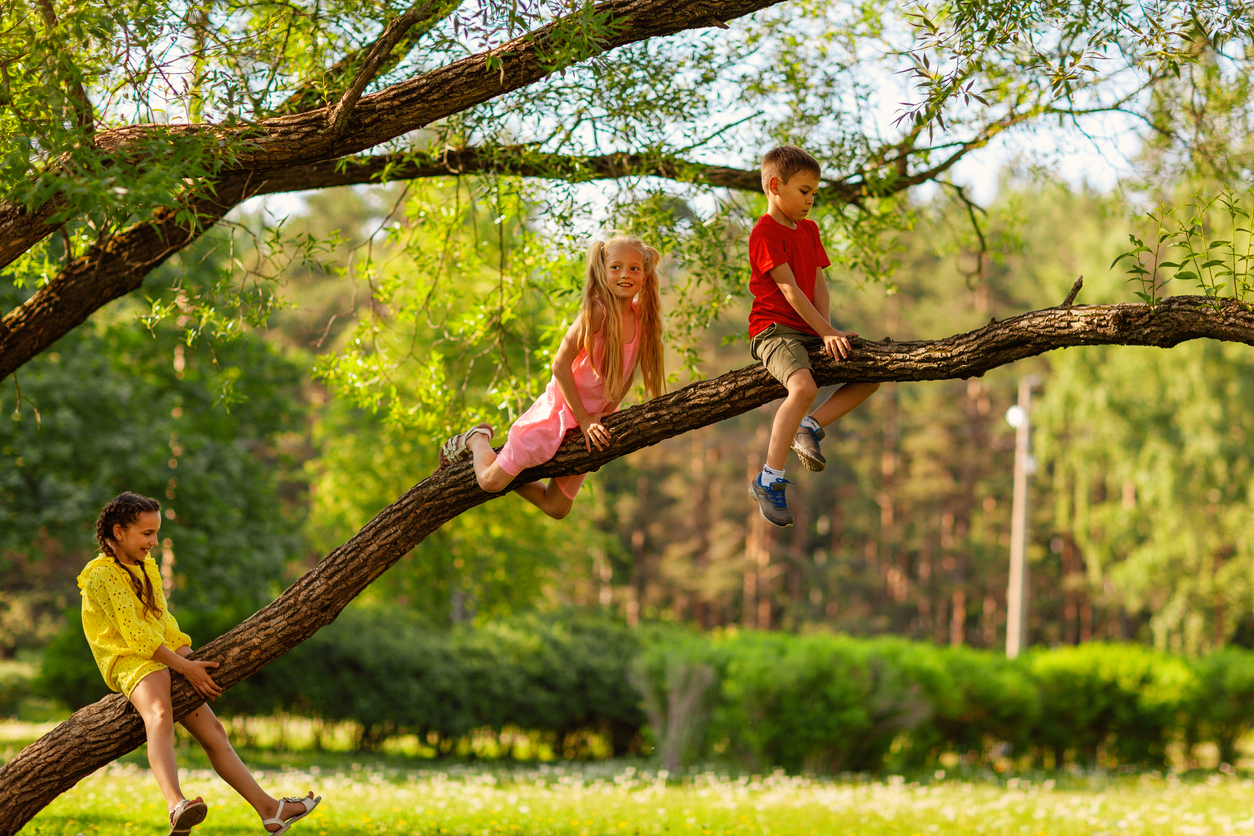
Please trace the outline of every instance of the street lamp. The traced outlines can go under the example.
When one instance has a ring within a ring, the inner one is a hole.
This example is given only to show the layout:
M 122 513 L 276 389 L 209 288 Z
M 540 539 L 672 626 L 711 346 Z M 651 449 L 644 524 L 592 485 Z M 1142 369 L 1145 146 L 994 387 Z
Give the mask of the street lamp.
M 1016 431 L 1010 565 L 1007 605 L 1006 653 L 1008 658 L 1016 658 L 1027 646 L 1028 568 L 1026 562 L 1026 546 L 1028 534 L 1028 478 L 1035 473 L 1036 465 L 1031 453 L 1031 425 L 1030 414 L 1032 389 L 1040 383 L 1040 376 L 1033 374 L 1020 378 L 1017 404 L 1007 409 L 1006 420 Z

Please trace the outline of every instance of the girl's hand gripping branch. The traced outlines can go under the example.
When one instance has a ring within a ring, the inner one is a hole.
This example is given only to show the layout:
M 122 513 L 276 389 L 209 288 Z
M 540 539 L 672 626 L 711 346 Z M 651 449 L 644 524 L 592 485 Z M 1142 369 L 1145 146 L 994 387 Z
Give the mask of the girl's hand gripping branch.
M 598 451 L 606 449 L 610 442 L 612 436 L 606 427 L 601 423 L 601 419 L 608 413 L 596 413 L 579 419 L 580 428 L 583 433 L 589 452 L 593 451 L 594 447 Z
M 209 669 L 220 667 L 218 662 L 194 660 L 186 658 L 192 651 L 190 647 L 185 646 L 172 653 L 164 644 L 152 658 L 185 677 L 197 693 L 211 700 L 223 693 L 223 689 L 208 674 Z

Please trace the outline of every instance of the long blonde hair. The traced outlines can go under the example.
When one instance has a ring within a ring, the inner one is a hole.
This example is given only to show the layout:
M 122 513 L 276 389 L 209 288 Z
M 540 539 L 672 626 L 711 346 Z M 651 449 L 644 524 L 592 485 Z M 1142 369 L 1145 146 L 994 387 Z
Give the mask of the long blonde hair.
M 659 281 L 657 271 L 660 253 L 637 238 L 614 236 L 607 242 L 594 241 L 589 249 L 587 259 L 587 277 L 580 316 L 579 342 L 587 353 L 597 373 L 604 382 L 607 397 L 616 402 L 622 399 L 634 380 L 636 368 L 641 368 L 647 398 L 653 398 L 665 392 L 663 327 Z M 621 246 L 633 247 L 643 256 L 645 280 L 637 296 L 637 331 L 639 347 L 635 366 L 624 375 L 622 358 L 624 350 L 621 319 L 617 314 L 618 306 L 607 279 L 606 256 L 611 249 Z M 594 332 L 592 327 L 594 310 L 599 304 L 603 311 L 604 350 L 598 368 L 593 351 Z

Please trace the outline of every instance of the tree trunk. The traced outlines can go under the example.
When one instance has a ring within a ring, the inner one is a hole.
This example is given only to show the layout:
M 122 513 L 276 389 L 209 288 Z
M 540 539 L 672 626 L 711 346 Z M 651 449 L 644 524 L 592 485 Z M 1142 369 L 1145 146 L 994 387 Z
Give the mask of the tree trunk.
M 940 341 L 868 343 L 857 339 L 851 358 L 837 363 L 817 353 L 812 358 L 819 386 L 848 381 L 913 381 L 964 378 L 1059 347 L 1104 344 L 1173 346 L 1185 340 L 1204 337 L 1254 345 L 1254 314 L 1240 303 L 1179 296 L 1162 302 L 1155 308 L 1131 304 L 1047 309 L 1025 314 Z M 223 636 L 202 647 L 193 657 L 220 662 L 214 678 L 227 689 L 276 659 L 331 622 L 365 588 L 446 521 L 497 496 L 479 490 L 468 462 L 437 471 L 416 485 L 295 582 L 273 602 Z M 102 766 L 137 747 L 144 740 L 142 721 L 123 696 L 115 694 L 79 711 L 0 768 L 0 836 L 13 835 L 53 799 Z M 560 475 L 593 471 L 611 461 L 662 440 L 736 416 L 786 394 L 761 366 L 754 365 L 694 384 L 604 419 L 615 440 L 606 450 L 589 451 L 574 432 L 551 461 L 522 473 L 514 484 Z M 181 718 L 204 702 L 176 675 L 172 692 L 175 718 Z

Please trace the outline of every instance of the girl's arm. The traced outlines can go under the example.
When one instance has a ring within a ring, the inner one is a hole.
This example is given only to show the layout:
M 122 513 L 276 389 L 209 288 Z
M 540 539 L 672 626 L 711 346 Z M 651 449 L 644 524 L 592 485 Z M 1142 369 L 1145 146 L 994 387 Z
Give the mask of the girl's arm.
M 208 668 L 218 668 L 218 662 L 191 660 L 186 658 L 192 652 L 190 646 L 184 646 L 173 652 L 163 643 L 153 655 L 152 659 L 183 675 L 197 692 L 207 698 L 212 699 L 221 694 L 223 689 L 215 683 L 208 673 Z
M 584 435 L 590 452 L 595 446 L 598 451 L 608 445 L 610 437 L 608 430 L 600 423 L 601 413 L 590 415 L 586 410 L 578 393 L 572 368 L 582 346 L 579 340 L 581 318 L 577 317 L 564 336 L 551 366 L 553 376 L 564 399 L 570 408 Z M 593 307 L 591 329 L 595 334 L 603 323 L 604 314 L 599 307 Z

